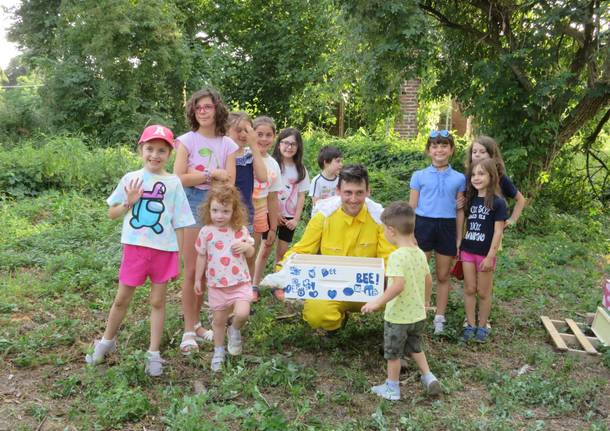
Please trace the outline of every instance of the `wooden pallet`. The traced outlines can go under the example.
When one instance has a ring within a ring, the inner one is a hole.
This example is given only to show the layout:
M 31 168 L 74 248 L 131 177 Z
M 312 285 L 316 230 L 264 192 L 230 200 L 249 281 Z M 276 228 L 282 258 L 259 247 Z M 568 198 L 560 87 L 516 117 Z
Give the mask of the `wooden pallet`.
M 549 334 L 556 350 L 571 355 L 586 359 L 599 357 L 600 353 L 595 349 L 603 343 L 596 337 L 591 337 L 584 334 L 584 330 L 586 330 L 586 325 L 577 323 L 573 319 L 557 320 L 553 320 L 546 316 L 541 316 L 541 321 Z

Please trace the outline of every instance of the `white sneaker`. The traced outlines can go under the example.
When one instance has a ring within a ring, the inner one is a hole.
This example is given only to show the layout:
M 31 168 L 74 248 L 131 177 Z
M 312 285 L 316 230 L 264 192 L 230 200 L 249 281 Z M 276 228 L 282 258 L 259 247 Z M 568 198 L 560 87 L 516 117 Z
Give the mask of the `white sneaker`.
M 443 333 L 444 331 L 444 325 L 446 321 L 444 316 L 442 315 L 436 315 L 434 319 L 433 326 L 434 324 L 434 333 L 435 335 L 439 335 Z
M 85 360 L 87 364 L 92 365 L 97 365 L 103 362 L 106 354 L 116 351 L 116 338 L 110 341 L 104 340 L 95 340 L 94 345 L 94 349 L 92 353 L 86 355 Z
M 381 385 L 373 386 L 370 391 L 379 396 L 388 400 L 396 401 L 400 399 L 400 390 L 392 389 L 387 382 Z
M 221 351 L 215 351 L 212 358 L 211 363 L 211 370 L 214 372 L 219 372 L 225 359 L 225 354 L 224 349 Z
M 165 362 L 158 353 L 154 355 L 147 351 L 145 363 L 145 370 L 146 374 L 153 377 L 157 377 L 162 375 L 163 371 L 163 363 Z
M 427 382 L 422 375 L 421 379 L 420 380 L 425 389 L 427 394 L 431 396 L 436 396 L 440 394 L 442 390 L 439 381 L 435 378 L 437 377 L 432 376 Z
M 241 332 L 238 330 L 233 328 L 231 325 L 227 330 L 228 344 L 228 350 L 229 354 L 233 355 L 233 356 L 242 354 L 242 345 Z

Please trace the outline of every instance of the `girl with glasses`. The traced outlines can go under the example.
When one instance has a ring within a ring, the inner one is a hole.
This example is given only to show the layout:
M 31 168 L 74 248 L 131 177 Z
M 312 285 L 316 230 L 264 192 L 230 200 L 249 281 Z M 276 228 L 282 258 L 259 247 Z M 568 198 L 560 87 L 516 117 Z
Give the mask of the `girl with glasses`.
M 182 286 L 182 302 L 184 317 L 184 332 L 180 346 L 181 352 L 186 355 L 199 348 L 197 342 L 212 341 L 213 334 L 212 330 L 207 330 L 201 325 L 199 316 L 203 299 L 203 295 L 195 295 L 194 291 L 196 258 L 195 242 L 200 229 L 203 225 L 199 217 L 198 207 L 204 202 L 213 180 L 234 183 L 237 145 L 230 137 L 225 136 L 228 112 L 219 93 L 214 88 L 206 88 L 193 94 L 186 106 L 186 118 L 192 130 L 177 138 L 177 150 L 174 171 L 180 178 L 184 187 L 191 210 L 195 219 L 195 224 L 185 229 L 183 248 L 184 278 Z

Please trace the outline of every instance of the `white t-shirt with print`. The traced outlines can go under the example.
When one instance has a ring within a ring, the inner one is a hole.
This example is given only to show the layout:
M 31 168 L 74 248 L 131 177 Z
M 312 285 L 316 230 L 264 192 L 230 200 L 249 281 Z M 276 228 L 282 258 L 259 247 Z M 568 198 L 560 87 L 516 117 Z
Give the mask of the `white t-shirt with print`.
M 280 192 L 282 189 L 282 185 L 281 170 L 278 163 L 273 157 L 266 155 L 263 158 L 267 171 L 267 181 L 261 183 L 255 177 L 254 182 L 253 199 L 257 199 L 266 198 L 270 192 Z
M 325 199 L 332 196 L 336 196 L 336 190 L 339 178 L 338 175 L 332 181 L 326 178 L 320 173 L 314 177 L 311 183 L 309 190 L 309 196 L 318 199 Z
M 301 181 L 297 183 L 298 176 L 298 172 L 295 165 L 285 165 L 282 174 L 282 179 L 283 187 L 279 195 L 279 199 L 282 217 L 294 218 L 299 194 L 303 192 L 307 192 L 310 184 L 308 172 L 305 169 L 305 176 Z

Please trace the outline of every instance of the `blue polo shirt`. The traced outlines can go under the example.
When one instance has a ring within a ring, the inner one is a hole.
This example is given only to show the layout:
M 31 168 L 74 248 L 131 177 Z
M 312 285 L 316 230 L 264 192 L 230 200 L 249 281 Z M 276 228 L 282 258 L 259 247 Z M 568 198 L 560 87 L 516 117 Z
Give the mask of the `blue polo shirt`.
M 445 169 L 440 171 L 432 165 L 424 169 L 416 171 L 412 176 L 410 182 L 410 188 L 419 192 L 419 198 L 417 207 L 415 211 L 417 215 L 432 218 L 456 218 L 456 198 L 458 192 L 464 192 L 466 188 L 466 180 L 463 174 L 454 170 L 449 166 Z

